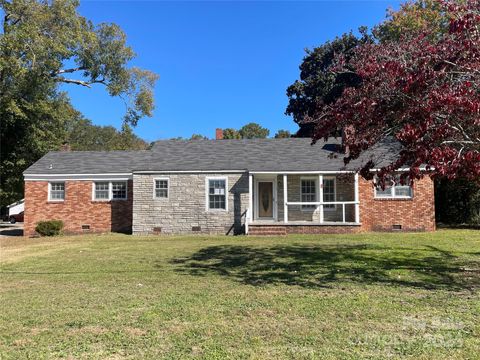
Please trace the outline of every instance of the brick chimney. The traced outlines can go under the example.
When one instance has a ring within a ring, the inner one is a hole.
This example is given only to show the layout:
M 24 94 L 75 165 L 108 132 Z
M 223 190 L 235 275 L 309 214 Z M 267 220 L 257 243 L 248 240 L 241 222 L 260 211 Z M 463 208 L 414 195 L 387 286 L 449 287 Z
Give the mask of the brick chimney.
M 223 138 L 223 129 L 219 128 L 217 128 L 215 134 L 215 139 L 218 140 L 222 140 Z

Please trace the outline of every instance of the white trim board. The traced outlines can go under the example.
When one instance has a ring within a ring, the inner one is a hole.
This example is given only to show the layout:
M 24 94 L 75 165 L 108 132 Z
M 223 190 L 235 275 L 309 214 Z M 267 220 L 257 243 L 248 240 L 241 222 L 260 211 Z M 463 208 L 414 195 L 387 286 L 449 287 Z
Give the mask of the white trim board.
M 291 174 L 304 175 L 309 176 L 307 175 L 324 174 L 346 174 L 355 173 L 357 172 L 353 170 L 351 171 L 252 171 L 248 172 L 251 174 L 258 175 L 280 175 L 287 174 L 287 175 Z
M 274 222 L 278 221 L 278 212 L 277 195 L 278 197 L 277 190 L 277 176 L 271 176 L 269 177 L 254 177 L 254 192 L 253 196 L 254 216 L 254 221 L 257 220 L 274 221 Z M 271 218 L 263 218 L 259 217 L 259 200 L 258 192 L 259 194 L 258 185 L 259 182 L 270 182 L 273 184 L 272 193 L 272 201 L 273 213 Z
M 124 173 L 114 173 L 110 174 L 30 174 L 24 175 L 24 181 L 56 181 L 79 180 L 94 180 L 117 181 L 125 181 L 133 179 L 132 174 Z
M 153 174 L 151 175 L 158 174 L 166 174 L 164 175 L 171 174 L 181 173 L 190 174 L 188 173 L 194 174 L 199 173 L 212 174 L 212 175 L 216 174 L 237 173 L 246 173 L 249 171 L 247 170 L 223 170 L 219 169 L 221 170 L 160 170 L 151 171 L 147 170 L 138 171 L 134 171 L 133 174 Z
M 154 178 L 153 179 L 153 199 L 156 200 L 164 201 L 168 201 L 170 197 L 170 179 L 167 177 L 156 177 Z M 156 181 L 167 181 L 167 189 L 166 187 L 167 192 L 167 196 L 165 197 L 157 197 L 156 194 Z
M 228 177 L 226 176 L 206 176 L 205 179 L 205 211 L 208 212 L 228 212 L 229 208 L 228 206 L 229 190 Z M 210 209 L 209 204 L 209 181 L 212 180 L 224 180 L 225 182 L 225 209 Z

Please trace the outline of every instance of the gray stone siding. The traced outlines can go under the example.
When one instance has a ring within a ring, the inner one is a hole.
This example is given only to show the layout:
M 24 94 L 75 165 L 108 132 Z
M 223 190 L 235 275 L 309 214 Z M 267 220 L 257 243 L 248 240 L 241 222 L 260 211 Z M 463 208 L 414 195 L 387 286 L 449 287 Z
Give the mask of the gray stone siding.
M 197 173 L 165 173 L 161 174 L 133 174 L 133 234 L 149 234 L 153 233 L 170 234 L 190 234 L 194 233 L 207 234 L 238 234 L 244 232 L 244 213 L 248 206 L 248 173 L 235 174 Z M 207 210 L 206 205 L 206 180 L 210 177 L 228 177 L 227 195 L 228 199 L 228 210 Z M 165 178 L 169 180 L 169 198 L 154 199 L 154 182 L 155 178 Z

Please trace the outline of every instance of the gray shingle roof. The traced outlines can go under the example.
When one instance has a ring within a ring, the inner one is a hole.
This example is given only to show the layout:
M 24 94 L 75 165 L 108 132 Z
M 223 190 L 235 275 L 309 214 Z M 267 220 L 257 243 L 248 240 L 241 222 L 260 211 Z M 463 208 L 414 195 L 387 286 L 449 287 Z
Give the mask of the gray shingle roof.
M 331 171 L 344 170 L 343 154 L 337 151 L 340 144 L 339 139 L 330 139 L 326 142 L 320 141 L 311 146 L 311 139 L 301 138 L 290 138 L 286 139 L 253 139 L 231 140 L 164 140 L 156 142 L 151 151 L 69 152 L 50 152 L 26 170 L 24 174 L 64 174 L 129 173 L 133 171 L 201 171 L 237 170 L 262 171 Z M 359 159 L 349 164 L 348 169 L 354 169 L 367 159 L 373 158 L 377 163 L 391 160 L 393 143 L 387 142 L 378 145 Z M 51 163 L 53 168 L 49 169 Z
M 130 173 L 137 163 L 141 163 L 150 153 L 150 151 L 71 151 L 59 152 L 57 151 L 48 153 L 27 169 L 24 173 L 25 175 L 36 174 L 101 174 L 124 173 Z

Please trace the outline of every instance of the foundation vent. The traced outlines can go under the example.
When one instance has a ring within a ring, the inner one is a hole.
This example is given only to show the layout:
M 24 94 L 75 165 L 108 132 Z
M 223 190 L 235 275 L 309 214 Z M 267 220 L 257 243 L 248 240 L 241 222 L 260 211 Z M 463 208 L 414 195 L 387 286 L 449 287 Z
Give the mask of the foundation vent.
M 192 232 L 197 232 L 201 231 L 201 226 L 192 226 Z
M 402 230 L 402 225 L 400 224 L 393 224 L 392 226 L 392 230 L 394 230 L 398 231 Z

